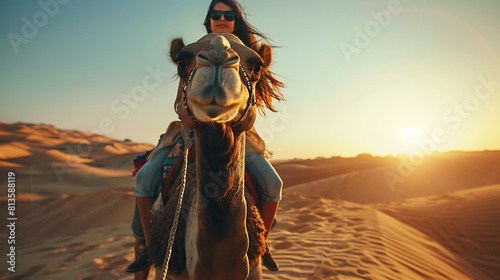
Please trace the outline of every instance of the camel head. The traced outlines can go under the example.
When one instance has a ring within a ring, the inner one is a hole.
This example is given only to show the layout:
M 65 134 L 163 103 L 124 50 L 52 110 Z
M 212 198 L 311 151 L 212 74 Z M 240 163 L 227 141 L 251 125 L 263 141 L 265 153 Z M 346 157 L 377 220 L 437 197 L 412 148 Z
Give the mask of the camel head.
M 203 37 L 196 42 L 185 46 L 181 38 L 174 39 L 171 44 L 170 55 L 172 59 L 178 66 L 178 73 L 181 79 L 183 95 L 183 105 L 196 123 L 223 123 L 235 126 L 243 122 L 247 123 L 247 130 L 252 126 L 255 119 L 255 87 L 260 78 L 260 73 L 263 67 L 267 67 L 271 61 L 271 48 L 263 44 L 258 53 L 247 47 L 235 36 L 231 34 L 212 34 Z

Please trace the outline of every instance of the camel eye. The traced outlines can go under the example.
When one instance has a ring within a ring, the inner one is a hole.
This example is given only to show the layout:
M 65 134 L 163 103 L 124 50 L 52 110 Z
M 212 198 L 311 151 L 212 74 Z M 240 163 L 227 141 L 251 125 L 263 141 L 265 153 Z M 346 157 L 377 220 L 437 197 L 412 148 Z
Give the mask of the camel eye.
M 253 70 L 254 73 L 259 73 L 261 71 L 262 67 L 263 66 L 258 65 L 254 67 Z
M 178 71 L 180 69 L 184 69 L 186 66 L 186 62 L 184 61 L 181 61 L 177 62 Z

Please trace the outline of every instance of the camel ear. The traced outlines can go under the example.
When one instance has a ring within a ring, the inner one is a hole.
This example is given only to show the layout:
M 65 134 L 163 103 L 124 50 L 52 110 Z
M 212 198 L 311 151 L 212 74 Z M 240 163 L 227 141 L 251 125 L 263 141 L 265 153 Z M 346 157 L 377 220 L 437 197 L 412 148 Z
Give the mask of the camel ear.
M 173 62 L 176 63 L 177 61 L 177 56 L 185 46 L 184 42 L 183 42 L 182 38 L 177 38 L 173 40 L 172 39 L 170 50 L 170 56 Z
M 264 61 L 264 65 L 263 66 L 267 68 L 271 63 L 272 59 L 272 49 L 269 45 L 263 44 L 262 44 L 258 52 L 258 53 L 263 60 Z

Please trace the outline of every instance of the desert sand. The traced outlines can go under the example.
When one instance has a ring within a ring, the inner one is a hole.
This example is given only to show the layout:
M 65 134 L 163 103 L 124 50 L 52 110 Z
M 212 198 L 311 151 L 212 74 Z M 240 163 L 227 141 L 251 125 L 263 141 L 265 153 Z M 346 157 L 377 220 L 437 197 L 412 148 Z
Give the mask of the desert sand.
M 281 266 L 278 272 L 264 271 L 264 279 L 500 279 L 500 151 L 434 153 L 421 158 L 359 156 L 354 158 L 325 158 L 279 161 L 274 164 L 285 184 L 283 198 L 278 213 L 278 222 L 270 236 L 274 254 Z M 1 201 L 0 220 L 7 221 L 7 174 L 14 171 L 16 180 L 16 273 L 7 271 L 7 242 L 9 234 L 3 225 L 0 234 L 0 279 L 134 279 L 124 271 L 134 257 L 133 248 L 134 239 L 130 229 L 134 203 L 132 169 L 132 160 L 135 155 L 152 148 L 151 144 L 117 140 L 87 132 L 59 129 L 45 124 L 0 123 L 0 163 Z

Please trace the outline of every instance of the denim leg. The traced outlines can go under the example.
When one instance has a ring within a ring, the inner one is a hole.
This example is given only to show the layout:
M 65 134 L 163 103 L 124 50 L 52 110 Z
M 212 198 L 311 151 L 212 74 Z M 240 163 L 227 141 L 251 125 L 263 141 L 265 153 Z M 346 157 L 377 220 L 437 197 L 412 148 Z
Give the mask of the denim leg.
M 259 154 L 251 153 L 247 153 L 246 160 L 246 166 L 256 186 L 258 192 L 261 198 L 267 201 L 276 202 L 280 201 L 282 197 L 282 190 L 283 182 L 274 168 L 271 164 L 263 155 Z
M 170 153 L 173 147 L 169 147 L 163 149 L 152 159 L 142 166 L 140 170 L 136 173 L 135 180 L 135 186 L 134 193 L 136 197 L 151 197 L 155 196 L 162 181 L 162 165 L 165 159 Z M 132 231 L 135 237 L 142 239 L 144 239 L 144 234 L 140 218 L 139 210 L 137 204 L 137 198 L 134 209 L 134 214 L 131 226 Z
M 143 165 L 137 173 L 135 177 L 135 184 L 134 195 L 138 197 L 154 197 L 157 193 L 159 187 L 162 182 L 162 165 L 165 159 L 170 153 L 173 147 L 168 147 L 163 149 L 151 159 Z
M 140 219 L 140 215 L 137 203 L 137 198 L 135 198 L 134 214 L 133 217 L 131 227 L 133 234 L 136 238 L 143 239 L 144 239 L 144 234 L 142 226 Z

